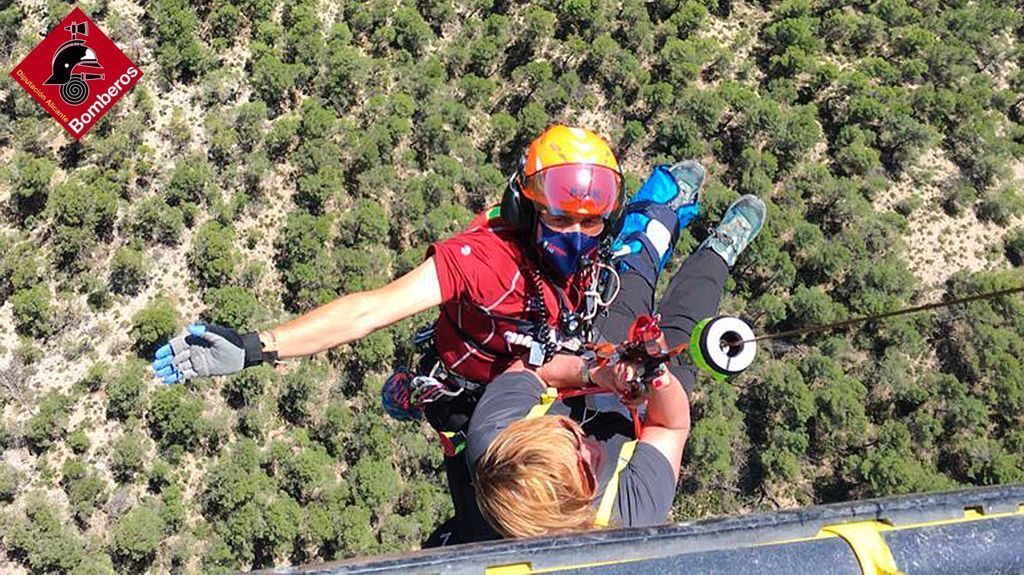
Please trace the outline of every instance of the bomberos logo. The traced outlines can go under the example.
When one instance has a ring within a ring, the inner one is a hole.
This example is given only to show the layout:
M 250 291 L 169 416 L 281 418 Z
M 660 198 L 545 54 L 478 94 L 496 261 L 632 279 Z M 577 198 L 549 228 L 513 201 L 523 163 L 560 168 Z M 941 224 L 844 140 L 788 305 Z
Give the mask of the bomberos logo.
M 76 139 L 81 137 L 143 76 L 141 71 L 80 9 L 76 8 L 9 74 L 34 98 Z

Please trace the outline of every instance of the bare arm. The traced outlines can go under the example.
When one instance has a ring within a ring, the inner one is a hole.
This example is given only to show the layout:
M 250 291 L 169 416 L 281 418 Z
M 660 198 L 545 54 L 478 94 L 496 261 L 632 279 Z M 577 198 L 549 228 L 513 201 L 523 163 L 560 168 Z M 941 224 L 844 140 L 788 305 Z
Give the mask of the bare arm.
M 550 386 L 557 388 L 579 388 L 589 385 L 582 372 L 585 362 L 580 356 L 565 354 L 556 354 L 550 361 L 536 369 L 536 374 Z
M 690 407 L 687 395 L 681 383 L 672 373 L 666 370 L 649 393 L 647 399 L 647 418 L 639 440 L 643 443 L 647 443 L 659 451 L 667 460 L 672 468 L 675 479 L 678 480 L 681 460 L 690 429 Z M 622 362 L 593 370 L 591 374 L 594 381 L 603 387 L 621 392 L 630 388 L 628 382 L 636 376 L 636 366 L 627 362 Z
M 678 480 L 682 456 L 690 429 L 690 405 L 684 388 L 676 377 L 667 371 L 661 378 L 665 383 L 651 392 L 647 402 L 647 418 L 640 441 L 651 445 L 664 455 L 671 466 L 676 480 Z
M 433 256 L 400 278 L 378 289 L 348 294 L 308 312 L 301 316 L 259 335 L 267 351 L 277 351 L 280 358 L 310 355 L 359 339 L 374 331 L 442 303 L 442 296 Z
M 539 367 L 528 366 L 520 357 L 507 368 L 507 372 L 528 371 L 533 373 L 547 386 L 559 389 L 583 387 L 590 384 L 583 379 L 582 372 L 584 360 L 578 356 L 566 354 L 555 354 L 550 361 Z

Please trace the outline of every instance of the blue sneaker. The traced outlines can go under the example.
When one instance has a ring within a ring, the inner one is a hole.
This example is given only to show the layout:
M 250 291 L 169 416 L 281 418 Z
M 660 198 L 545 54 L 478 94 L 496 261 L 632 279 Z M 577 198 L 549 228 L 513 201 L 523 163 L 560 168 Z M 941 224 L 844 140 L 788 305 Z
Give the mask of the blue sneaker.
M 675 244 L 681 232 L 698 214 L 700 195 L 707 173 L 701 164 L 693 160 L 687 160 L 670 166 L 657 166 L 644 184 L 633 196 L 627 206 L 622 228 L 613 245 L 613 253 L 619 257 L 620 268 L 631 268 L 641 273 L 653 286 L 672 253 Z
M 711 235 L 701 244 L 700 248 L 710 248 L 720 255 L 730 268 L 734 266 L 737 258 L 756 237 L 762 229 L 766 216 L 766 206 L 758 197 L 751 195 L 744 195 L 730 205 L 718 226 L 713 230 Z

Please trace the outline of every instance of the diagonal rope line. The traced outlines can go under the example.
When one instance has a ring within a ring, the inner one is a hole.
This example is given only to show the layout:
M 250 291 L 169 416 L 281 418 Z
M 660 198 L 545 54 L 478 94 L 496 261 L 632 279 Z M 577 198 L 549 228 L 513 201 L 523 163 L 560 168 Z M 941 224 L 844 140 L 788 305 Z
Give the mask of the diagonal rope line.
M 999 297 L 1016 293 L 1024 292 L 1024 285 L 993 292 L 984 293 L 943 302 L 932 303 L 868 316 L 864 316 L 818 326 L 812 326 L 785 331 L 773 334 L 769 334 L 729 344 L 729 347 L 736 347 L 748 343 L 766 340 L 798 336 L 821 331 L 833 330 L 857 324 L 886 318 L 957 305 L 981 300 L 994 299 Z

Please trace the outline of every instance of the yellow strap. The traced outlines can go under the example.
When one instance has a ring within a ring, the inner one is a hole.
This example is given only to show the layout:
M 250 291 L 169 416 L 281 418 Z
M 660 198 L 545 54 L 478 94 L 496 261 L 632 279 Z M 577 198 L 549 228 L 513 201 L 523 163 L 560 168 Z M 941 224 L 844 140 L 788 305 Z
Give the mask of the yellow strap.
M 633 440 L 623 444 L 619 452 L 615 470 L 610 480 L 602 497 L 595 520 L 596 525 L 600 527 L 606 527 L 610 524 L 611 516 L 619 485 L 619 480 L 621 473 L 628 464 L 636 448 L 637 441 Z
M 849 544 L 857 558 L 862 571 L 863 575 L 898 575 L 902 573 L 898 568 L 890 550 L 880 532 L 892 529 L 889 525 L 876 521 L 862 521 L 835 525 L 824 527 L 821 531 L 835 534 L 842 538 Z
M 533 406 L 524 419 L 533 419 L 545 415 L 549 410 L 553 404 L 558 398 L 558 390 L 554 388 L 548 387 L 540 397 L 540 401 L 537 405 Z

